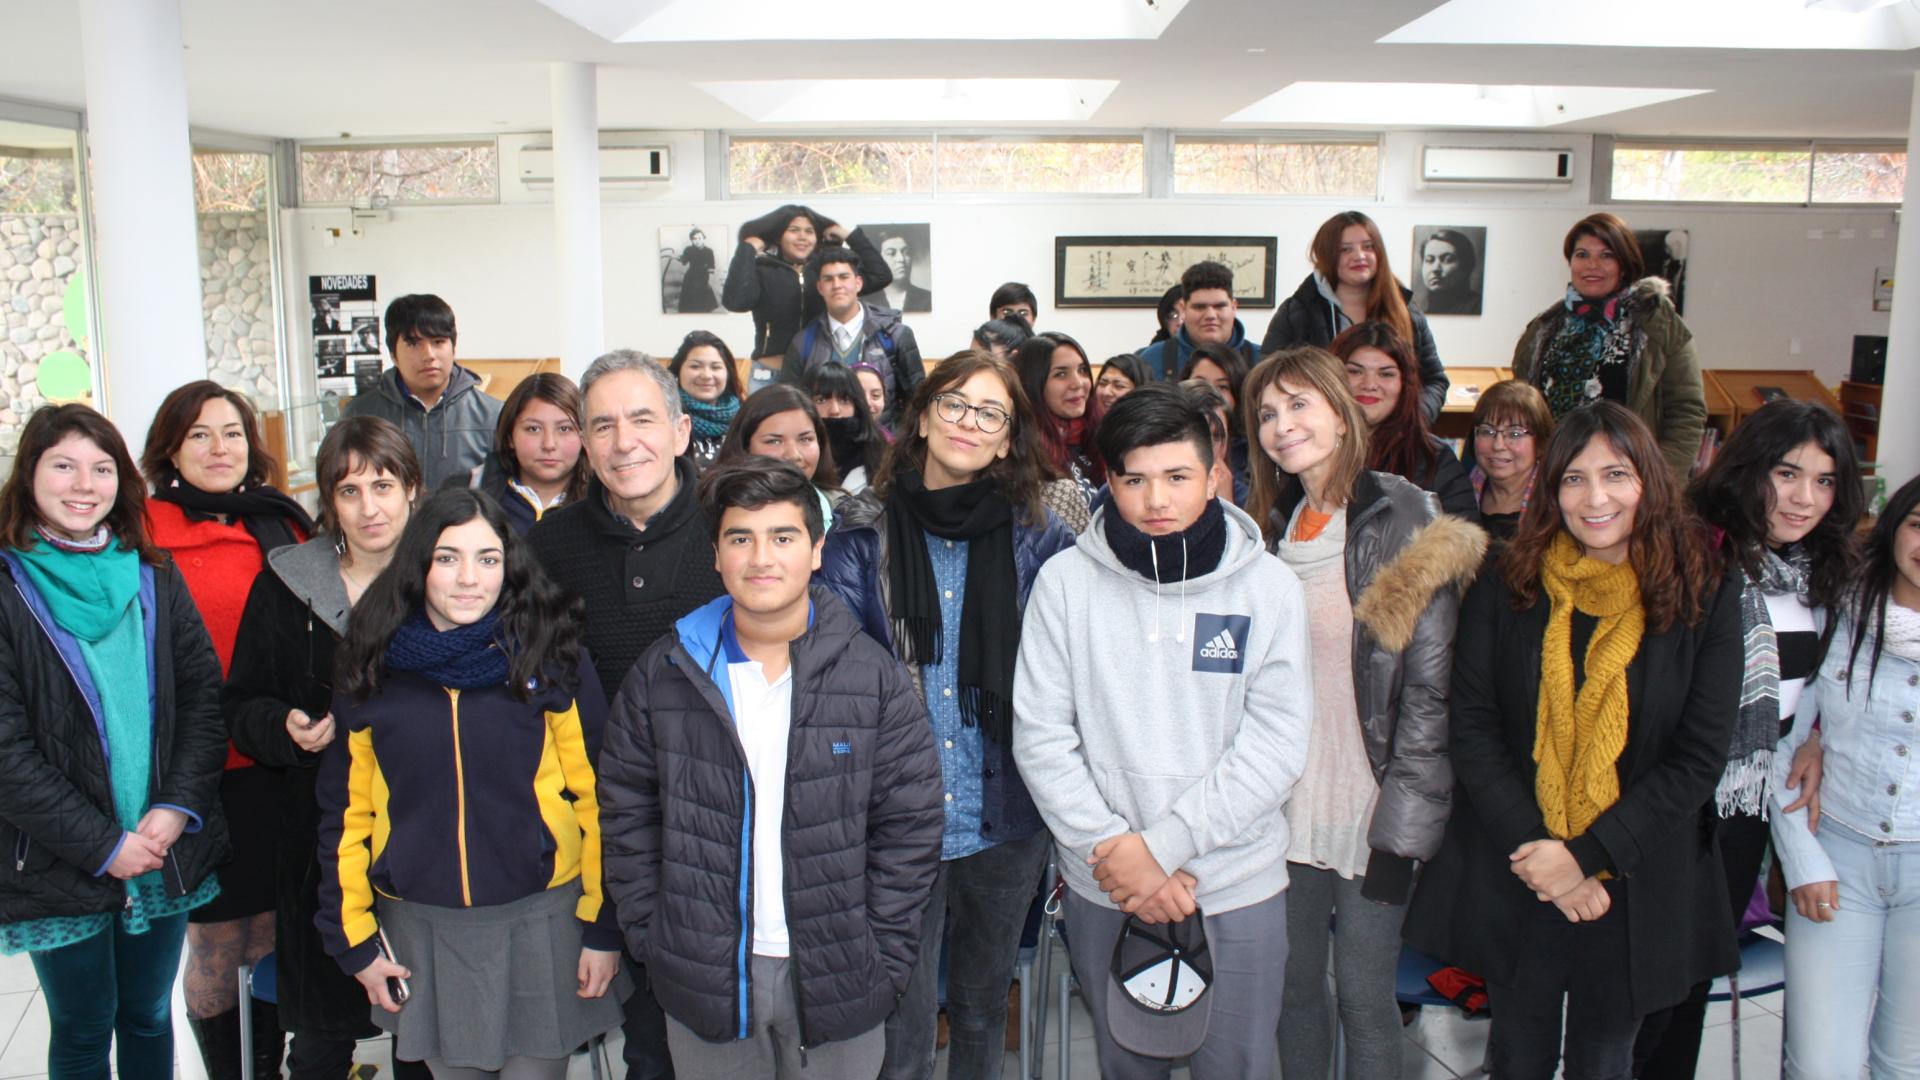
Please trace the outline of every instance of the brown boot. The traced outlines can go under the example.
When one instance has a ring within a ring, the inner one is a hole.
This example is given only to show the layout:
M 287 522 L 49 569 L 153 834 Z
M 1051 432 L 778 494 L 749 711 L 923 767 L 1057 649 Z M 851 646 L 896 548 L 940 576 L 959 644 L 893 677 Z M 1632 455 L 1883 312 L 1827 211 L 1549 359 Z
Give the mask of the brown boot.
M 950 1029 L 947 1011 L 942 1007 L 937 1015 L 936 1050 L 946 1049 L 950 1041 Z
M 1018 981 L 1011 983 L 1008 995 L 1005 1050 L 1016 1053 L 1020 1048 L 1022 1035 L 1020 1006 L 1021 994 L 1021 985 Z

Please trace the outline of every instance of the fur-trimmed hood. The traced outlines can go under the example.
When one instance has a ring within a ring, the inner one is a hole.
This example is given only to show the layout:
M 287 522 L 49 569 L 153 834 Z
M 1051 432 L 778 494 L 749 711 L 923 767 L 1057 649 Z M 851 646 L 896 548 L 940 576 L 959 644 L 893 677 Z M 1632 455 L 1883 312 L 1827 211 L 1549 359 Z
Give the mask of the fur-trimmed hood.
M 1393 652 L 1403 651 L 1411 640 L 1420 617 L 1437 591 L 1447 587 L 1463 591 L 1472 582 L 1482 564 L 1489 538 L 1484 530 L 1471 523 L 1444 513 L 1417 530 L 1396 557 L 1376 574 L 1354 607 L 1354 616 L 1383 648 Z

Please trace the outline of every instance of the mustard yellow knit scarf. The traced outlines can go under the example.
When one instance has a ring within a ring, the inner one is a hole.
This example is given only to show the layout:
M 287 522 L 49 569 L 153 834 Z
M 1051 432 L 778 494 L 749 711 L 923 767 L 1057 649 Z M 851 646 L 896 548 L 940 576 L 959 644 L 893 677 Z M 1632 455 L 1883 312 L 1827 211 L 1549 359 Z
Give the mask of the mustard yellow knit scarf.
M 1616 764 L 1627 740 L 1629 720 L 1627 668 L 1641 644 L 1646 621 L 1637 579 L 1629 562 L 1616 565 L 1585 556 L 1576 542 L 1563 531 L 1549 544 L 1540 578 L 1551 605 L 1543 646 L 1536 740 L 1536 797 L 1551 835 L 1562 840 L 1578 837 L 1619 798 Z M 1599 619 L 1586 653 L 1583 682 L 1576 696 L 1571 648 L 1572 615 L 1575 609 Z

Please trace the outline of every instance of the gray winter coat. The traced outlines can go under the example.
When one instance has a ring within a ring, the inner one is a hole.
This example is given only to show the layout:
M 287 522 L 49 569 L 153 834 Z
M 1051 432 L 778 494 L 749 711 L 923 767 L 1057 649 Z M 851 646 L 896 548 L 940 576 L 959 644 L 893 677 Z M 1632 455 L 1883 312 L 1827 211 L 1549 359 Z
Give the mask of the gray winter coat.
M 1406 860 L 1430 860 L 1439 848 L 1449 814 L 1453 776 L 1448 751 L 1448 703 L 1454 635 L 1460 598 L 1482 565 L 1487 539 L 1481 528 L 1440 511 L 1432 496 L 1399 476 L 1363 470 L 1347 507 L 1347 540 L 1343 558 L 1348 591 L 1355 604 L 1351 661 L 1356 705 L 1372 770 L 1381 790 L 1368 831 L 1368 843 L 1374 854 L 1367 876 L 1391 872 L 1382 856 Z M 1303 494 L 1296 484 L 1283 494 L 1272 514 L 1270 536 L 1280 536 Z
M 358 395 L 343 408 L 343 416 L 377 416 L 399 427 L 417 454 L 423 471 L 424 496 L 450 480 L 461 486 L 470 486 L 492 447 L 502 403 L 481 391 L 479 377 L 455 364 L 449 384 L 438 403 L 430 410 L 403 388 L 397 367 L 384 372 L 372 390 Z
M 924 704 L 903 666 L 867 635 L 827 588 L 814 586 L 812 626 L 791 644 L 792 714 L 780 857 L 802 1046 L 846 1039 L 872 1029 L 893 1011 L 917 956 L 921 920 L 939 865 L 943 819 L 939 762 Z M 653 991 L 666 1013 L 709 1041 L 746 1039 L 752 1026 L 750 974 L 754 787 L 734 721 L 722 626 L 732 602 L 724 596 L 689 614 L 642 655 L 616 697 L 598 764 L 605 879 L 628 949 L 646 964 Z

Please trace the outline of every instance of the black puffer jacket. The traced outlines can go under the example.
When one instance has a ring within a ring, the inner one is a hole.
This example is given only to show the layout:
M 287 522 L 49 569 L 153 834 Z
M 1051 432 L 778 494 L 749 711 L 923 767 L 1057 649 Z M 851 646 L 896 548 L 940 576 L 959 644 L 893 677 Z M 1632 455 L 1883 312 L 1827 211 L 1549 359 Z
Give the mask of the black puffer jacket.
M 331 703 L 334 652 L 347 629 L 350 608 L 332 536 L 321 535 L 296 547 L 283 547 L 270 554 L 247 599 L 221 704 L 235 746 L 260 766 L 277 770 L 284 785 L 283 813 L 275 876 L 279 1016 L 288 1031 L 345 1038 L 364 1037 L 373 1030 L 364 990 L 327 955 L 315 921 L 321 872 L 317 854 L 319 811 L 314 791 L 320 755 L 300 750 L 286 730 L 287 715 L 297 707 L 316 720 L 327 714 Z
M 1366 877 L 1397 880 L 1402 899 L 1412 866 L 1389 866 L 1387 860 L 1427 860 L 1438 851 L 1449 815 L 1453 776 L 1448 750 L 1448 707 L 1453 641 L 1460 598 L 1479 570 L 1486 546 L 1485 533 L 1476 526 L 1439 512 L 1432 497 L 1399 476 L 1362 470 L 1348 505 L 1344 562 L 1348 592 L 1355 605 L 1351 660 L 1357 709 L 1372 770 L 1381 790 L 1367 834 L 1373 856 Z M 1284 492 L 1270 522 L 1270 535 L 1281 535 L 1302 495 L 1297 483 Z
M 722 303 L 729 311 L 753 313 L 754 341 L 748 356 L 783 355 L 801 327 L 824 311 L 824 302 L 816 289 L 819 255 L 835 243 L 827 241 L 827 231 L 837 223 L 808 208 L 788 205 L 743 224 L 723 289 Z M 857 255 L 865 292 L 881 290 L 892 282 L 892 272 L 862 229 L 855 228 L 846 236 L 845 245 Z M 778 242 L 789 221 L 804 214 L 812 220 L 819 240 L 803 267 L 788 262 L 781 256 Z M 762 239 L 766 250 L 757 252 L 745 239 L 750 236 Z
M 782 835 L 785 905 L 803 1046 L 845 1039 L 868 1030 L 891 1014 L 916 958 L 920 922 L 939 864 L 943 821 L 939 765 L 925 708 L 904 667 L 864 633 L 830 590 L 814 586 L 812 627 L 791 645 L 793 704 Z M 643 655 L 616 698 L 599 763 L 604 874 L 629 950 L 646 964 L 654 993 L 667 1013 L 707 1040 L 743 1039 L 751 1022 L 748 974 L 752 912 L 751 783 L 732 714 L 726 650 L 720 635 L 732 601 L 723 597 L 690 614 Z
M 1260 355 L 1264 357 L 1281 349 L 1306 345 L 1326 349 L 1337 334 L 1351 324 L 1316 273 L 1310 273 L 1293 295 L 1283 301 L 1270 322 L 1261 344 Z M 1445 403 L 1449 382 L 1428 323 L 1423 313 L 1411 303 L 1412 292 L 1402 286 L 1401 293 L 1407 302 L 1415 340 L 1411 343 L 1417 357 L 1422 385 L 1422 402 L 1430 422 L 1437 420 Z
M 93 685 L 70 635 L 71 659 L 54 643 L 52 617 L 9 554 L 0 560 L 0 856 L 0 923 L 118 911 L 126 902 L 125 883 L 101 871 L 125 835 L 116 818 L 101 729 L 88 695 Z M 172 846 L 160 873 L 170 896 L 185 896 L 197 887 L 231 851 L 217 793 L 227 755 L 227 735 L 219 715 L 220 667 L 202 619 L 180 575 L 170 566 L 142 567 L 141 599 L 147 622 L 154 718 L 149 804 L 181 807 L 199 820 Z

